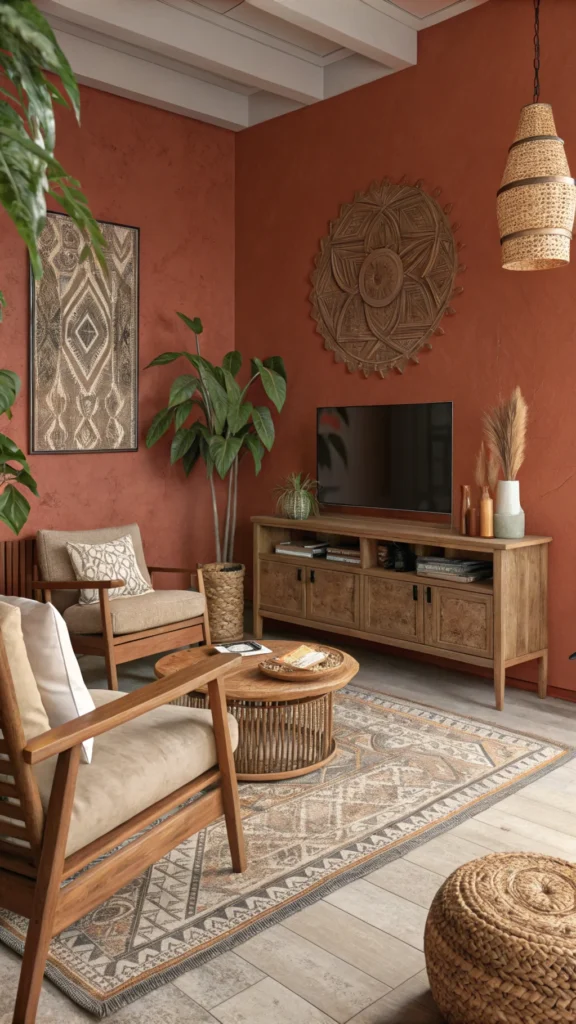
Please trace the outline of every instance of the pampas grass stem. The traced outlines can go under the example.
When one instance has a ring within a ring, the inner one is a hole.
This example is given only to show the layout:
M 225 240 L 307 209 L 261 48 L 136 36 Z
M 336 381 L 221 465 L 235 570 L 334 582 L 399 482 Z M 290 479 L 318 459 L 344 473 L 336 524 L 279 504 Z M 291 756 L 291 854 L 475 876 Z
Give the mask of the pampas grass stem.
M 486 441 L 491 458 L 506 480 L 515 480 L 525 457 L 527 420 L 527 405 L 519 387 L 516 387 L 509 400 L 500 404 L 484 415 L 484 426 Z

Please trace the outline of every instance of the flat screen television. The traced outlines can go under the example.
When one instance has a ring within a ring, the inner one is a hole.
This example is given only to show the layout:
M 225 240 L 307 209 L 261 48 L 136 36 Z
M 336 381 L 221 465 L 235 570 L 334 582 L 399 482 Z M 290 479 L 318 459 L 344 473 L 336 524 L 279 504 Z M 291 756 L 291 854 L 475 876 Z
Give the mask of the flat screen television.
M 450 514 L 452 510 L 452 402 L 435 402 L 430 403 L 319 408 L 317 412 L 317 463 L 318 497 L 322 504 L 425 513 Z

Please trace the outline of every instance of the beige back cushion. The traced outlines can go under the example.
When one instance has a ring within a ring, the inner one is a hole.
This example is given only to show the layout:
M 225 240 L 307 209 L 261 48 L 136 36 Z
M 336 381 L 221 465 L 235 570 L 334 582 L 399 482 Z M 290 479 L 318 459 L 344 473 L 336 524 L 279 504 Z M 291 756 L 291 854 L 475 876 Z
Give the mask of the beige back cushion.
M 131 536 L 140 572 L 151 588 L 151 580 L 146 565 L 140 531 L 137 524 L 128 525 L 91 530 L 69 531 L 39 530 L 37 536 L 37 554 L 41 578 L 45 580 L 61 581 L 75 579 L 75 573 L 66 546 L 68 542 L 86 544 L 102 543 L 116 540 L 127 535 Z M 80 593 L 78 589 L 69 591 L 53 591 L 52 602 L 62 612 L 68 607 L 78 603 Z
M 21 612 L 19 607 L 0 601 L 0 629 L 14 685 L 23 730 L 26 740 L 33 738 L 50 729 L 48 717 L 43 705 L 33 672 L 28 658 L 21 625 Z

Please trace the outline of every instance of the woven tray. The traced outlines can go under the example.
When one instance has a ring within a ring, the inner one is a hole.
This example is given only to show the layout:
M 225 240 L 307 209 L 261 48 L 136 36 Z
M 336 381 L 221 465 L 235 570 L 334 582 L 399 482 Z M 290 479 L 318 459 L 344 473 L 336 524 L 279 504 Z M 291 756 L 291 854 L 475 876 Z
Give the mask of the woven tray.
M 344 659 L 343 653 L 335 648 L 322 645 L 309 645 L 311 649 L 321 651 L 329 656 L 325 661 L 308 669 L 300 669 L 285 665 L 278 665 L 272 657 L 261 662 L 259 667 L 263 674 L 280 682 L 299 682 L 314 681 L 320 678 L 328 678 L 340 670 Z

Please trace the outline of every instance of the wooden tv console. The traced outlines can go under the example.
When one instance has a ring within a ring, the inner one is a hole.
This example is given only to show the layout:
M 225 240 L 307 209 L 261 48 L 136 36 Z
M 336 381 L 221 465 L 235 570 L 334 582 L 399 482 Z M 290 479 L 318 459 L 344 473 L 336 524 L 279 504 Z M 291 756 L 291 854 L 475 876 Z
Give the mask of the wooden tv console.
M 545 698 L 547 685 L 547 574 L 549 537 L 528 536 L 520 540 L 490 539 L 462 536 L 450 528 L 411 521 L 348 515 L 324 515 L 299 521 L 273 516 L 252 516 L 254 532 L 254 634 L 261 638 L 263 617 L 368 640 L 487 668 L 493 671 L 496 707 L 503 708 L 506 668 L 538 659 L 538 695 Z M 377 541 L 409 543 L 420 555 L 434 551 L 453 557 L 478 557 L 493 560 L 493 579 L 465 585 L 377 567 Z M 279 541 L 302 539 L 304 533 L 326 540 L 360 541 L 361 566 L 274 553 Z

